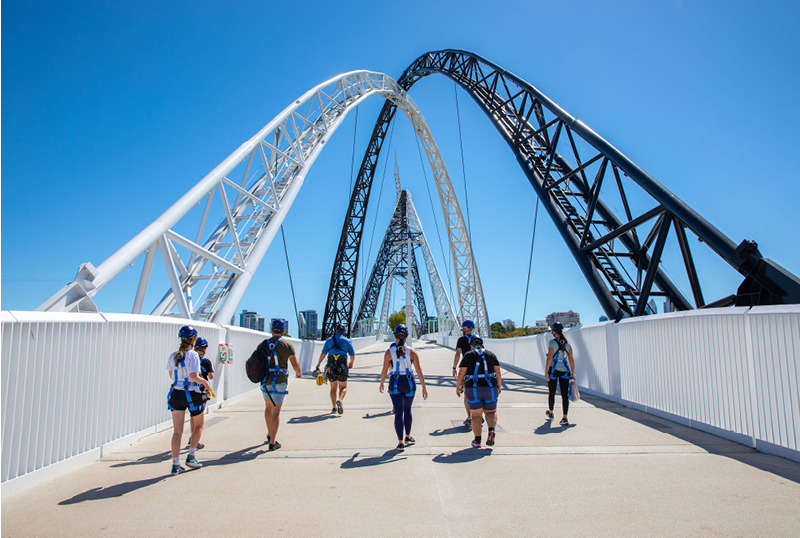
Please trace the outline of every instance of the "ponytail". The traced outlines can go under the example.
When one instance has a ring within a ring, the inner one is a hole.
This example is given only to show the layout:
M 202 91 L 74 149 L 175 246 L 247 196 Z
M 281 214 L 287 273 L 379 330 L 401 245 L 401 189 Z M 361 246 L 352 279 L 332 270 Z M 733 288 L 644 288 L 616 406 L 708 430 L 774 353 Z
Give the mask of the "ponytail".
M 564 335 L 563 332 L 559 331 L 554 331 L 559 335 L 555 339 L 559 346 L 559 351 L 562 351 L 566 353 L 566 344 L 568 344 L 568 341 Z
M 174 357 L 175 366 L 177 367 L 181 359 L 183 359 L 185 355 L 185 351 L 193 346 L 191 339 L 186 339 L 182 338 L 180 346 Z
M 405 351 L 404 347 L 406 339 L 405 337 L 399 337 L 397 340 L 397 357 L 401 357 L 405 355 Z

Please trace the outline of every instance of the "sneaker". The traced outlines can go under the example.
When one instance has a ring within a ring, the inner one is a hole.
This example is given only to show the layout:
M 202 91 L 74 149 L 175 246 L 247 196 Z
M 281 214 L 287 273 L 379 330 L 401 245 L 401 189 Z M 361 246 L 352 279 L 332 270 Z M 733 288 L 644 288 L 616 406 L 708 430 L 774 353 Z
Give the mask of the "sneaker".
M 201 468 L 202 467 L 202 463 L 200 463 L 197 459 L 195 455 L 188 455 L 186 459 L 185 464 L 189 467 L 193 469 Z
M 493 446 L 495 442 L 495 430 L 494 429 L 490 430 L 489 430 L 486 442 L 487 446 Z
M 198 450 L 202 449 L 206 446 L 202 443 L 198 443 L 197 447 L 195 448 Z M 190 442 L 186 444 L 188 445 L 186 446 L 191 446 L 191 442 Z
M 336 409 L 339 415 L 343 414 L 343 409 L 342 402 L 338 400 L 336 402 Z
M 185 471 L 185 470 L 186 469 L 179 465 L 173 464 L 172 467 L 171 471 L 171 475 L 176 475 Z
M 472 425 L 472 421 L 471 418 L 468 418 L 464 420 L 463 425 L 468 428 L 471 429 Z
M 281 448 L 281 444 L 280 443 L 276 441 L 275 443 L 270 443 L 269 446 L 269 451 L 272 451 L 277 450 Z
M 396 450 L 401 452 L 404 451 L 405 446 L 403 441 L 399 441 L 397 447 L 396 445 Z
M 567 418 L 566 417 L 561 419 L 560 424 L 562 426 L 568 426 L 569 424 L 569 422 Z
M 410 436 L 406 436 L 404 440 L 404 444 L 407 446 L 415 444 L 415 440 L 414 438 Z
M 554 413 L 551 411 L 550 410 L 546 410 L 546 418 L 551 420 L 554 419 Z
M 474 448 L 481 448 L 481 444 L 480 440 L 473 440 L 471 443 L 471 447 Z
M 331 414 L 336 414 L 337 412 L 337 411 L 336 407 L 333 407 L 331 411 Z

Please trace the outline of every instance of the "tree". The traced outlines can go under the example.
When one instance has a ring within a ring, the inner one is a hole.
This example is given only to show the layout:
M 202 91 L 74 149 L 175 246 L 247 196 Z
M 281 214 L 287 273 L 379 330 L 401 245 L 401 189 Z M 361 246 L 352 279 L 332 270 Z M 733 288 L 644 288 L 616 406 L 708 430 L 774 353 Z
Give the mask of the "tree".
M 389 316 L 389 327 L 392 332 L 394 328 L 399 324 L 405 324 L 406 315 L 405 310 L 401 310 Z

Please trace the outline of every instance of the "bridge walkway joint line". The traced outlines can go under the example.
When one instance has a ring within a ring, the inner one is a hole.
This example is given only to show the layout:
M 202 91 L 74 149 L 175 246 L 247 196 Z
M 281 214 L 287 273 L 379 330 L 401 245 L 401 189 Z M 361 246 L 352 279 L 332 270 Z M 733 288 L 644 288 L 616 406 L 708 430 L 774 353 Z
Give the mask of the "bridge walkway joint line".
M 330 414 L 329 388 L 316 386 L 312 377 L 291 380 L 278 437 L 284 448 L 271 453 L 266 449 L 262 394 L 257 393 L 208 415 L 199 456 L 204 468 L 169 477 L 169 429 L 147 437 L 96 462 L 57 475 L 2 497 L 2 537 L 42 536 L 174 536 L 188 533 L 209 536 L 480 536 L 800 536 L 800 464 L 755 451 L 751 448 L 598 398 L 588 397 L 570 407 L 570 427 L 560 428 L 560 395 L 556 399 L 556 422 L 546 421 L 547 389 L 543 382 L 503 370 L 504 387 L 499 404 L 497 445 L 480 449 L 468 448 L 472 435 L 459 422 L 467 416 L 450 375 L 454 351 L 433 344 L 416 342 L 430 395 L 424 402 L 419 387 L 413 408 L 415 445 L 397 453 L 390 398 L 377 390 L 384 343 L 357 355 L 342 415 Z

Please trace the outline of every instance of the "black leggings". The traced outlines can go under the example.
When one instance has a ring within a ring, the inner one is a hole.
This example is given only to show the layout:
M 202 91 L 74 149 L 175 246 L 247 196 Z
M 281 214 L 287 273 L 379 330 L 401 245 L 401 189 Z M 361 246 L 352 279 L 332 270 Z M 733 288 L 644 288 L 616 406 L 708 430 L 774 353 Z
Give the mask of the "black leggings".
M 409 435 L 411 430 L 412 420 L 411 410 L 414 398 L 413 396 L 409 397 L 402 394 L 391 394 L 390 396 L 393 403 L 395 417 L 394 424 L 398 440 L 403 440 L 403 432 L 405 429 L 405 434 Z
M 557 383 L 560 384 L 560 389 L 562 400 L 562 407 L 564 416 L 568 415 L 569 403 L 568 393 L 569 389 L 569 377 L 561 377 L 555 378 L 551 376 L 548 382 L 549 394 L 548 402 L 550 410 L 554 409 L 556 387 Z

